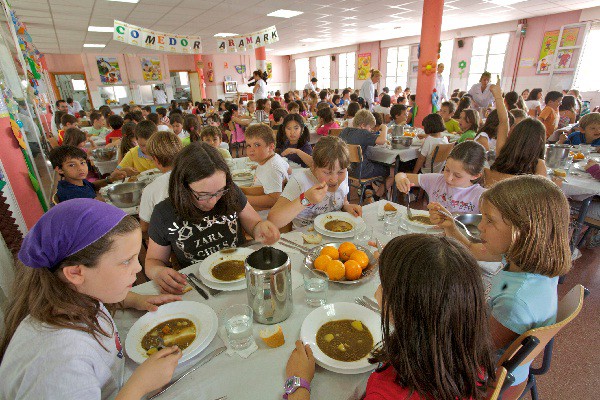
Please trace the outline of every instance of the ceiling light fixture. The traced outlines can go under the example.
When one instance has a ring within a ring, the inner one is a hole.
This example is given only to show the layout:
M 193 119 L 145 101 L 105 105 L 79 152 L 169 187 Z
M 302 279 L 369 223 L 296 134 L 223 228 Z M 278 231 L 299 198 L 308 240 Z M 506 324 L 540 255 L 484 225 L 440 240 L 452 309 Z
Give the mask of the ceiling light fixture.
M 109 33 L 113 32 L 114 28 L 115 27 L 110 27 L 92 26 L 88 26 L 88 31 L 93 32 L 105 32 Z
M 267 48 L 266 51 L 268 52 L 273 51 L 275 50 L 271 48 Z
M 83 47 L 94 48 L 103 48 L 107 45 L 103 44 L 84 44 Z
M 133 3 L 137 3 L 140 1 L 138 0 L 108 0 L 106 1 L 116 2 Z
M 396 23 L 377 23 L 379 24 L 370 25 L 367 27 L 374 29 L 393 29 L 400 25 Z
M 488 1 L 483 1 L 485 2 L 500 6 L 507 6 L 519 3 L 526 1 L 527 0 L 486 0 Z
M 267 14 L 267 16 L 283 18 L 290 18 L 303 14 L 303 12 L 299 11 L 287 10 L 283 9 L 279 9 L 279 10 Z
M 300 42 L 309 43 L 313 43 L 321 41 L 323 39 L 315 38 L 307 38 L 299 40 Z
M 215 37 L 231 37 L 236 36 L 239 34 L 233 33 L 218 33 L 213 36 Z

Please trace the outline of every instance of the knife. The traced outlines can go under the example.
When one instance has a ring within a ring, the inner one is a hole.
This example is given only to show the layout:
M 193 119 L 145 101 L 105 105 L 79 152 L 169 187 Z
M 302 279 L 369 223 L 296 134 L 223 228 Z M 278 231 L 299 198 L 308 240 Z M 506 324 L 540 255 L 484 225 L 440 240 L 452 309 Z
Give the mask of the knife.
M 166 391 L 171 387 L 189 374 L 197 369 L 201 366 L 207 363 L 220 354 L 226 350 L 226 346 L 224 346 L 214 350 L 210 353 L 202 358 L 200 360 L 194 367 L 189 370 L 180 377 L 172 382 L 168 384 L 160 391 L 147 400 L 151 400 L 159 396 Z
M 185 275 L 186 277 L 187 282 L 204 298 L 207 300 L 209 299 L 209 298 L 205 291 L 200 288 L 188 275 Z
M 188 275 L 189 277 L 190 278 L 200 286 L 201 286 L 207 290 L 211 296 L 214 296 L 222 292 L 222 290 L 215 289 L 211 288 L 208 286 L 198 278 L 195 274 L 190 272 Z

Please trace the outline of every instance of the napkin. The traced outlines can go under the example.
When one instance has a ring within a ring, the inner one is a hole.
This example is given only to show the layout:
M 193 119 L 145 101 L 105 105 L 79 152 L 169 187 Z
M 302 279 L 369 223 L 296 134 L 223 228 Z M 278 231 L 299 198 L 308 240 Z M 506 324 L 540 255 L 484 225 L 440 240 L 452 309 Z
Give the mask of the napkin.
M 252 345 L 246 349 L 238 351 L 231 348 L 227 336 L 226 330 L 224 326 L 221 326 L 218 332 L 221 339 L 225 344 L 227 348 L 226 353 L 230 356 L 236 353 L 242 358 L 247 358 L 254 352 L 259 349 L 254 339 Z

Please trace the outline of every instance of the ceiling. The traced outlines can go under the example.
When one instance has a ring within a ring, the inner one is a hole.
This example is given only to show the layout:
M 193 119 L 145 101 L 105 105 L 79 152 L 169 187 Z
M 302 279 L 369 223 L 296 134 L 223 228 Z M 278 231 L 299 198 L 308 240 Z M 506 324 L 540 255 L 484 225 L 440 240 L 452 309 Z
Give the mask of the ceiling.
M 112 26 L 115 19 L 159 31 L 179 34 L 200 35 L 203 39 L 203 54 L 217 53 L 214 34 L 221 32 L 245 34 L 276 24 L 280 41 L 268 46 L 269 54 L 285 55 L 420 34 L 423 0 L 174 0 L 140 0 L 138 4 L 93 0 L 20 0 L 12 2 L 13 8 L 22 21 L 26 23 L 35 44 L 42 53 L 76 54 L 86 52 L 114 54 L 127 53 L 148 53 L 146 49 L 112 41 L 112 33 L 87 32 L 88 26 Z M 443 30 L 449 30 L 600 6 L 600 0 L 527 0 L 508 6 L 500 6 L 484 0 L 450 0 L 445 2 Z M 288 19 L 266 16 L 277 9 L 303 11 L 301 15 Z M 106 44 L 106 48 L 83 48 L 84 43 Z M 314 42 L 304 43 L 299 40 L 313 38 Z M 490 0 L 506 4 L 508 0 Z

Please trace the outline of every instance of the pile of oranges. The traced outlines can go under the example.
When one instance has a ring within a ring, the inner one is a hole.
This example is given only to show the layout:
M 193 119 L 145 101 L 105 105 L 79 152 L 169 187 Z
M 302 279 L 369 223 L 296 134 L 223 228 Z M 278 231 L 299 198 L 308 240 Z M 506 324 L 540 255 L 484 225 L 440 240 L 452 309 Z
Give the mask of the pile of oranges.
M 356 246 L 350 242 L 345 242 L 340 245 L 338 250 L 332 246 L 327 246 L 322 249 L 319 255 L 314 262 L 314 268 L 326 272 L 330 280 L 338 281 L 344 278 L 347 280 L 356 280 L 360 278 L 364 269 L 369 265 L 369 260 L 368 256 L 364 251 L 358 250 Z

